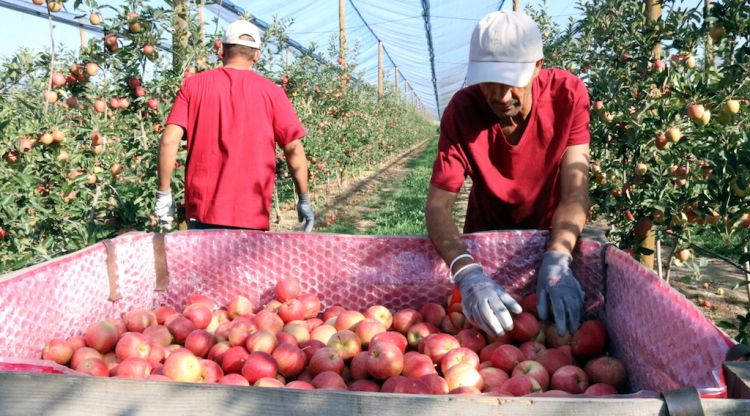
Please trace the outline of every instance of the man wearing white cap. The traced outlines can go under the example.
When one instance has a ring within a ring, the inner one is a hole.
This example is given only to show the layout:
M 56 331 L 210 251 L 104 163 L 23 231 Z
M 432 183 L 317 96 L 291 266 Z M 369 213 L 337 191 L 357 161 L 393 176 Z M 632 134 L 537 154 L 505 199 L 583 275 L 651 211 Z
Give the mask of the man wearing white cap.
M 173 219 L 174 211 L 170 185 L 180 141 L 185 135 L 187 140 L 187 153 L 185 184 L 185 208 L 189 229 L 216 228 L 240 228 L 268 230 L 271 200 L 275 181 L 275 153 L 276 145 L 282 148 L 299 196 L 297 207 L 299 221 L 305 221 L 304 231 L 311 231 L 315 222 L 308 192 L 308 165 L 301 139 L 306 133 L 284 90 L 269 80 L 253 71 L 253 65 L 260 57 L 260 32 L 256 26 L 246 20 L 238 20 L 228 26 L 222 40 L 223 66 L 186 78 L 175 100 L 160 143 L 158 169 L 158 185 L 155 212 L 161 223 L 170 226 Z
M 522 12 L 498 11 L 485 16 L 477 25 L 472 35 L 466 87 L 456 93 L 446 108 L 441 121 L 441 134 L 425 210 L 428 233 L 438 252 L 450 267 L 450 272 L 459 292 L 465 316 L 489 333 L 500 335 L 513 328 L 510 312 L 521 313 L 520 305 L 495 282 L 487 277 L 463 244 L 451 215 L 453 205 L 466 176 L 473 178 L 464 228 L 465 233 L 503 229 L 550 229 L 550 239 L 537 276 L 538 313 L 541 319 L 547 319 L 550 302 L 558 332 L 575 331 L 580 323 L 583 306 L 583 291 L 570 269 L 571 254 L 585 222 L 588 208 L 589 120 L 589 97 L 584 83 L 572 74 L 558 69 L 543 69 L 542 38 L 537 25 Z

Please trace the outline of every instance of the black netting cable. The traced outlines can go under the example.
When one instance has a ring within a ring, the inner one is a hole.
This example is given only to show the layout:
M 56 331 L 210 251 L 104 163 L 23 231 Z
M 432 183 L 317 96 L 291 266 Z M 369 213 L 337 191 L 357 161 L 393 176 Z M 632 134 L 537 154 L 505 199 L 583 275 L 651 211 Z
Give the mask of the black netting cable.
M 440 105 L 435 68 L 435 60 L 431 29 L 430 16 L 430 5 L 429 0 L 422 0 L 423 16 L 425 23 L 425 30 L 427 39 L 430 61 L 433 87 L 435 96 L 435 101 L 438 118 L 439 120 L 441 117 Z

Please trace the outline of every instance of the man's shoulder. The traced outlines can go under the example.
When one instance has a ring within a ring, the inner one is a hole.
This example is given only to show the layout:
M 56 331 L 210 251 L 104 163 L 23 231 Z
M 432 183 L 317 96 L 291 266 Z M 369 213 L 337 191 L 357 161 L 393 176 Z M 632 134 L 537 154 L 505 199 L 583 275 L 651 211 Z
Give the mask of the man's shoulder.
M 554 94 L 565 93 L 567 92 L 574 93 L 587 90 L 583 81 L 576 75 L 566 70 L 557 68 L 541 69 L 538 78 L 540 85 Z
M 460 89 L 454 94 L 450 101 L 446 110 L 455 108 L 464 109 L 468 107 L 473 107 L 484 102 L 484 98 L 478 84 L 468 86 Z

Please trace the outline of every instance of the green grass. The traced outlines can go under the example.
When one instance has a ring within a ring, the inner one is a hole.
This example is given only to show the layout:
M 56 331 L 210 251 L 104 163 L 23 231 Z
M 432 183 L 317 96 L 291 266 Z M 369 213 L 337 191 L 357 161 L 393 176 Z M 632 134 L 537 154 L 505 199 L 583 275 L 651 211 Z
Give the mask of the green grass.
M 424 206 L 428 190 L 434 160 L 436 153 L 437 141 L 434 141 L 417 157 L 408 162 L 407 167 L 410 171 L 398 188 L 381 194 L 374 194 L 367 207 L 372 210 L 364 215 L 364 219 L 371 221 L 376 225 L 365 230 L 364 234 L 373 235 L 422 235 L 426 234 L 424 215 Z M 358 233 L 357 227 L 349 222 L 333 223 L 325 232 L 348 234 Z

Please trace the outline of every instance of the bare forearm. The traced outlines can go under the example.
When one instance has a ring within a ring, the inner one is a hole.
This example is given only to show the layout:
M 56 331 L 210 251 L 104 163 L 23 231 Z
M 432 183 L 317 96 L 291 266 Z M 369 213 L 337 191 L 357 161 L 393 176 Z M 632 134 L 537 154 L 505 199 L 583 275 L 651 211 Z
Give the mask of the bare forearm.
M 425 216 L 427 232 L 433 244 L 441 258 L 448 264 L 455 258 L 462 254 L 467 254 L 468 250 L 460 238 L 460 233 L 455 223 L 451 214 L 452 204 L 455 199 L 447 201 L 440 198 L 435 198 L 433 194 L 446 192 L 431 188 L 427 203 L 425 210 Z M 452 273 L 465 265 L 472 263 L 472 259 L 467 257 L 458 260 L 453 267 Z
M 300 141 L 296 141 L 284 147 L 285 158 L 288 165 L 290 174 L 295 184 L 296 192 L 300 195 L 308 193 L 308 164 L 303 146 Z
M 181 127 L 174 125 L 168 125 L 163 134 L 159 144 L 158 159 L 158 190 L 163 192 L 170 191 L 171 180 L 175 165 L 180 142 L 183 134 Z
M 556 210 L 552 221 L 550 242 L 548 248 L 550 250 L 571 253 L 581 232 L 582 232 L 586 219 L 589 204 L 587 195 L 568 198 L 560 202 Z

